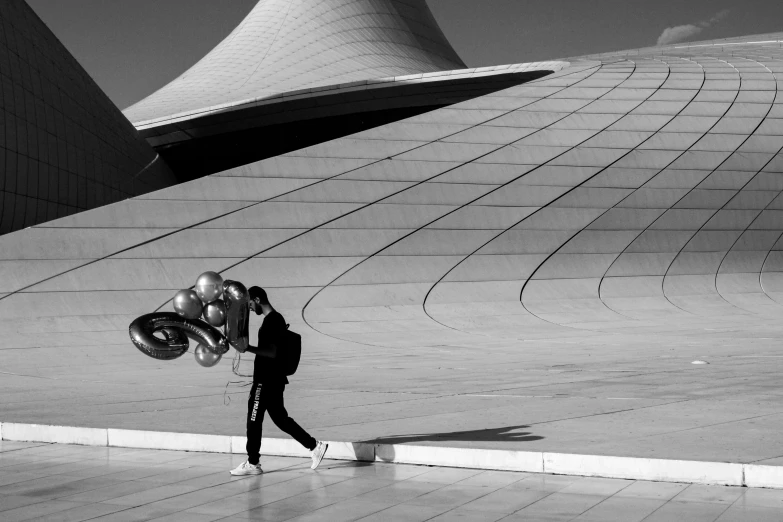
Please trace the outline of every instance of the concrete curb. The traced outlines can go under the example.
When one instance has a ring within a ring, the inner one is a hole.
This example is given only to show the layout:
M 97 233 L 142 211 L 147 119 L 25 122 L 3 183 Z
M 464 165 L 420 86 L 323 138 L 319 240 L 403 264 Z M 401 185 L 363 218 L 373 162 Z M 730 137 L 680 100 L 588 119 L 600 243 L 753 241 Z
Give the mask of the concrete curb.
M 690 461 L 625 457 L 482 449 L 328 441 L 330 445 L 327 459 L 371 462 L 375 461 L 393 463 L 584 476 L 656 481 L 783 489 L 783 467 L 750 464 Z M 0 423 L 0 440 L 185 451 L 241 454 L 245 452 L 246 437 L 112 429 L 88 428 L 11 423 Z M 262 455 L 308 457 L 310 453 L 293 440 L 263 438 L 261 451 Z

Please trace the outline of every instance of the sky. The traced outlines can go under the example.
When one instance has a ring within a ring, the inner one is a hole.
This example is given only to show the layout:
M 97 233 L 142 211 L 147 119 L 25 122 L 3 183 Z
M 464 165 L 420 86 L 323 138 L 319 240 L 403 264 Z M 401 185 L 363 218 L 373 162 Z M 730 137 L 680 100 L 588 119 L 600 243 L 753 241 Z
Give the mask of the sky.
M 535 61 L 650 46 L 659 43 L 670 43 L 783 31 L 783 0 L 426 0 L 442 29 L 463 60 L 471 67 Z M 178 76 L 212 49 L 247 15 L 258 0 L 26 0 L 29 4 L 116 104 L 123 109 L 150 94 Z

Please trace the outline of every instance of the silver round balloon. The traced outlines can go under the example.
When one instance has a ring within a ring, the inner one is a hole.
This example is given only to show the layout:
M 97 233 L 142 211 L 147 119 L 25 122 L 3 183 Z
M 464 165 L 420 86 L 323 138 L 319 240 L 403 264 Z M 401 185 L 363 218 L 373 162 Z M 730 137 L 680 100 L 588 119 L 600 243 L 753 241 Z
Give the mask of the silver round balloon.
M 173 303 L 174 309 L 177 314 L 187 319 L 197 319 L 201 317 L 203 305 L 195 291 L 186 289 L 180 291 L 175 295 Z
M 213 367 L 219 363 L 222 358 L 222 354 L 217 354 L 209 350 L 206 346 L 199 344 L 195 350 L 195 358 L 197 363 L 203 367 L 208 368 Z
M 223 292 L 223 278 L 215 272 L 210 271 L 202 274 L 198 278 L 195 286 L 195 290 L 199 298 L 205 303 L 210 303 L 220 297 Z
M 221 327 L 226 324 L 227 312 L 225 302 L 221 300 L 216 300 L 205 305 L 202 312 L 204 318 L 209 325 L 216 327 Z

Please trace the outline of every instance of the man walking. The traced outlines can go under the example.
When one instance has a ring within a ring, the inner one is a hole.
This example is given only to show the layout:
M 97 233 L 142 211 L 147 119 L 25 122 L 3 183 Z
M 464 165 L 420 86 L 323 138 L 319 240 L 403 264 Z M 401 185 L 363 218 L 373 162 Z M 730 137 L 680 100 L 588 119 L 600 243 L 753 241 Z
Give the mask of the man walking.
M 267 411 L 273 422 L 282 430 L 312 452 L 312 462 L 311 469 L 317 469 L 329 445 L 313 438 L 289 416 L 285 408 L 283 395 L 288 379 L 276 359 L 279 350 L 284 349 L 284 344 L 280 342 L 287 328 L 284 318 L 270 304 L 266 293 L 262 288 L 255 286 L 249 289 L 249 308 L 258 315 L 265 315 L 258 334 L 258 347 L 251 346 L 246 350 L 255 354 L 253 383 L 248 400 L 247 427 L 247 449 L 248 459 L 230 472 L 233 475 L 257 475 L 263 472 L 259 463 L 264 411 Z

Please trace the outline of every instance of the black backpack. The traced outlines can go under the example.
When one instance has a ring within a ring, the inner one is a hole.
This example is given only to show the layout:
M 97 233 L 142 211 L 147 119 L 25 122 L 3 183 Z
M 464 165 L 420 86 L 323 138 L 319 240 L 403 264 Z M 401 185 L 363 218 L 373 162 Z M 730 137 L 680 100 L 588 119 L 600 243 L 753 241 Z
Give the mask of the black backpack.
M 293 331 L 287 329 L 281 339 L 281 346 L 276 358 L 279 367 L 286 376 L 294 375 L 297 371 L 301 356 L 301 336 Z

